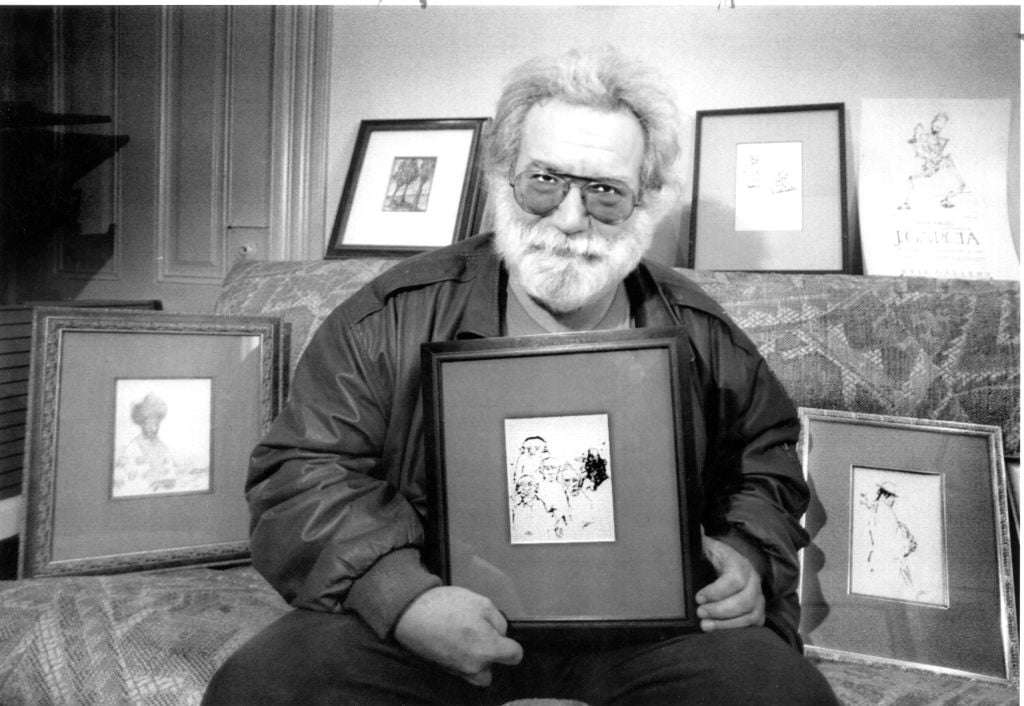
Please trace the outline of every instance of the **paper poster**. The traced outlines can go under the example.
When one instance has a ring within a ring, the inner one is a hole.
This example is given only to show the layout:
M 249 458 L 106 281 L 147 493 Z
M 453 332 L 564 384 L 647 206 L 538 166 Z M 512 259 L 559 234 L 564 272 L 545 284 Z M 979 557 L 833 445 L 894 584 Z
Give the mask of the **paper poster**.
M 1020 262 L 1013 245 L 1007 207 L 1006 175 L 1010 112 L 1010 100 L 924 99 L 867 99 L 862 102 L 861 149 L 859 172 L 859 220 L 865 274 L 974 279 L 1018 279 Z

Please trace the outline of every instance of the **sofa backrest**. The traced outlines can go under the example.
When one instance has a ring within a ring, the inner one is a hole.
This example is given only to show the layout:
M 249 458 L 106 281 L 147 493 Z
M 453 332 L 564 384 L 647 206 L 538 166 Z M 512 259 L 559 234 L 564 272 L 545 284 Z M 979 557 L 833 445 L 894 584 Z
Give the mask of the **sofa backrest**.
M 755 342 L 798 406 L 997 425 L 1002 427 L 1006 455 L 1018 457 L 1020 404 L 1019 285 L 1018 281 L 958 280 L 842 275 L 682 271 L 715 298 Z M 335 307 L 373 277 L 399 262 L 392 258 L 357 258 L 296 262 L 240 262 L 226 277 L 215 311 L 219 314 L 280 316 L 286 324 L 291 372 L 320 321 Z

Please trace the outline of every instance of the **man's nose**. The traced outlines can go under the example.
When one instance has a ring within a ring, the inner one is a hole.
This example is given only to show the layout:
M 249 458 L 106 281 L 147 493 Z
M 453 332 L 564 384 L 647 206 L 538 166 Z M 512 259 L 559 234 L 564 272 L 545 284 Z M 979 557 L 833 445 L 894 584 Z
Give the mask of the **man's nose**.
M 586 210 L 581 191 L 578 186 L 573 185 L 563 200 L 551 215 L 551 223 L 565 234 L 569 235 L 589 230 L 589 216 Z

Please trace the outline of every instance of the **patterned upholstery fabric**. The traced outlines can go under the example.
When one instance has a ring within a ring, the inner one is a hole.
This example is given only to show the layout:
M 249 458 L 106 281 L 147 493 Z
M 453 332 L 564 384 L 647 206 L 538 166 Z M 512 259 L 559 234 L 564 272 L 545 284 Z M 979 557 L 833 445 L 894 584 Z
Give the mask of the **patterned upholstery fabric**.
M 996 425 L 1003 428 L 1005 454 L 1018 457 L 1020 446 L 1020 332 L 1019 283 L 1015 281 L 977 281 L 841 275 L 792 275 L 757 273 L 709 273 L 684 271 L 725 308 L 755 342 L 798 406 Z
M 107 576 L 45 578 L 0 583 L 0 703 L 4 706 L 196 706 L 216 668 L 245 641 L 289 608 L 250 566 L 224 570 L 194 569 Z M 851 706 L 875 706 L 879 704 L 985 706 L 1019 703 L 1017 690 L 999 685 L 888 667 L 819 661 L 818 666 L 833 686 L 842 703 Z M 525 700 L 515 706 L 578 706 L 578 702 L 551 700 Z
M 45 578 L 0 583 L 0 704 L 7 706 L 191 706 L 200 702 L 205 687 L 217 667 L 247 639 L 289 607 L 250 566 L 231 570 L 195 569 L 102 576 Z
M 286 323 L 285 336 L 290 354 L 289 371 L 294 370 L 294 366 L 322 319 L 334 308 L 375 276 L 397 263 L 398 259 L 376 258 L 293 262 L 240 262 L 230 271 L 214 309 L 216 314 L 278 316 Z
M 685 272 L 718 300 L 755 341 L 798 405 L 1001 425 L 1007 454 L 1019 455 L 1019 288 L 1017 282 L 970 282 L 831 275 Z M 247 639 L 289 608 L 250 566 L 221 570 L 203 568 L 108 576 L 50 578 L 0 582 L 0 706 L 159 704 L 198 704 L 206 684 L 219 664 Z M 290 371 L 320 320 L 358 287 L 398 260 L 370 258 L 311 262 L 239 263 L 227 277 L 216 310 L 220 314 L 281 316 L 290 328 Z M 882 666 L 821 661 L 819 665 L 844 704 L 1019 704 L 1018 691 L 1000 685 Z M 559 703 L 545 700 L 516 706 Z
M 1018 456 L 1020 447 L 1019 284 L 1014 281 L 949 281 L 915 278 L 729 272 L 721 273 L 681 270 L 713 296 L 753 339 L 798 406 L 1001 425 L 1007 455 Z M 397 259 L 371 258 L 293 263 L 239 263 L 228 276 L 217 305 L 217 313 L 281 315 L 291 324 L 291 360 L 293 367 L 320 320 L 364 282 L 396 263 Z

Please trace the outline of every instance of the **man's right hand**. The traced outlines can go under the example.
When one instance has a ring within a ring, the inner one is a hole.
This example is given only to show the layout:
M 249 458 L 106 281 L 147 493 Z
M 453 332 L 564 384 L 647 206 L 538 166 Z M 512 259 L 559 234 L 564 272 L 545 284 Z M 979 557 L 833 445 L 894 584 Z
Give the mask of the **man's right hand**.
M 437 664 L 476 686 L 485 687 L 490 685 L 492 678 L 491 666 L 496 663 L 514 665 L 521 661 L 523 654 L 522 646 L 506 637 L 507 621 L 489 599 L 466 589 L 452 586 L 440 586 L 428 590 L 413 601 L 398 620 L 394 633 L 396 640 L 407 649 L 421 657 Z

